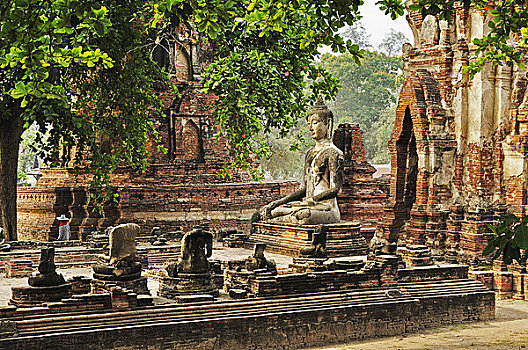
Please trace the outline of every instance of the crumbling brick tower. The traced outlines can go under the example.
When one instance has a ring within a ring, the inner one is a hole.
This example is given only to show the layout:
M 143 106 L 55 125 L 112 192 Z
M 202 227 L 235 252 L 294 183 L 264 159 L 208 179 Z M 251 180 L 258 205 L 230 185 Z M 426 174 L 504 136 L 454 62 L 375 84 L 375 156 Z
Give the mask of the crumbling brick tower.
M 229 154 L 225 140 L 216 140 L 214 136 L 218 130 L 212 118 L 212 107 L 215 97 L 201 92 L 202 86 L 199 76 L 206 63 L 204 49 L 193 36 L 192 28 L 182 28 L 163 39 L 152 52 L 153 59 L 168 72 L 181 93 L 181 96 L 173 96 L 170 91 L 163 88 L 158 91 L 164 103 L 165 113 L 154 120 L 161 142 L 169 152 L 159 152 L 153 141 L 148 145 L 150 166 L 145 174 L 134 174 L 128 169 L 118 169 L 112 177 L 113 184 L 117 187 L 119 198 L 117 205 L 105 205 L 103 216 L 88 205 L 89 191 L 89 179 L 75 176 L 73 168 L 42 168 L 43 175 L 35 187 L 18 191 L 18 234 L 20 240 L 47 241 L 57 236 L 58 224 L 55 217 L 66 213 L 71 219 L 72 239 L 82 239 L 92 231 L 125 222 L 136 222 L 146 231 L 157 225 L 166 231 L 190 229 L 193 225 L 206 223 L 213 229 L 225 226 L 243 228 L 249 225 L 249 219 L 256 209 L 294 190 L 299 184 L 295 181 L 287 181 L 260 183 L 251 182 L 248 172 L 235 171 L 229 179 L 220 178 L 220 171 Z
M 476 50 L 471 41 L 487 33 L 490 16 L 489 8 L 480 10 L 457 3 L 455 17 L 450 21 L 441 21 L 430 15 L 424 18 L 418 12 L 410 12 L 407 18 L 414 34 L 415 45 L 405 44 L 403 50 L 405 80 L 401 92 L 396 112 L 396 119 L 389 145 L 391 160 L 390 204 L 380 227 L 384 236 L 390 242 L 398 242 L 398 248 L 408 263 L 413 263 L 413 250 L 418 245 L 426 245 L 433 253 L 452 261 L 467 262 L 476 265 L 489 263 L 480 254 L 491 236 L 482 230 L 492 217 L 507 210 L 520 215 L 526 213 L 528 179 L 526 171 L 528 150 L 528 97 L 526 93 L 527 73 L 515 67 L 488 65 L 471 80 L 463 70 Z

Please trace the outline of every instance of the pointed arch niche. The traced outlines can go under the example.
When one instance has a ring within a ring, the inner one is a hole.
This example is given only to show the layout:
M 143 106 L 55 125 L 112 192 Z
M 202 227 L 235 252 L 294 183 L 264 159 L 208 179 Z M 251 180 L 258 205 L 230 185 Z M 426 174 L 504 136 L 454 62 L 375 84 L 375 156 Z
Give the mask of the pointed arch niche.
M 182 133 L 182 140 L 184 148 L 183 159 L 196 161 L 200 162 L 204 162 L 203 142 L 201 132 L 199 127 L 193 119 L 194 118 L 190 118 L 184 121 Z
M 439 197 L 437 193 L 445 193 L 445 189 L 436 185 L 432 176 L 438 167 L 443 167 L 434 159 L 441 159 L 440 154 L 445 151 L 445 139 L 440 139 L 440 135 L 444 135 L 447 121 L 444 110 L 441 105 L 440 91 L 436 79 L 427 70 L 417 70 L 407 77 L 402 87 L 398 103 L 395 122 L 389 145 L 391 160 L 390 205 L 392 213 L 388 222 L 383 225 L 387 229 L 385 235 L 389 242 L 396 243 L 401 247 L 411 244 L 426 245 L 431 231 L 438 235 L 438 227 L 445 226 L 445 222 L 441 223 L 436 221 L 444 220 L 442 216 L 438 214 L 438 201 L 444 199 Z

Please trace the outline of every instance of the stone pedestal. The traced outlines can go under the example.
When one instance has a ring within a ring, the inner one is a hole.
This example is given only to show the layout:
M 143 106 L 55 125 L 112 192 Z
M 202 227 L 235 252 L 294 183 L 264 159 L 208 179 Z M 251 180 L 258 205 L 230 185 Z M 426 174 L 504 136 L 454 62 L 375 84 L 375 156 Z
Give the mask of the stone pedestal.
M 115 281 L 95 279 L 92 281 L 91 288 L 91 293 L 105 293 L 109 292 L 112 287 L 118 286 L 122 288 L 133 292 L 137 294 L 143 294 L 150 295 L 147 284 L 147 277 L 142 276 L 136 279 L 131 280 L 119 281 Z
M 256 243 L 265 243 L 268 251 L 295 257 L 301 257 L 300 250 L 310 248 L 317 225 L 309 225 L 299 226 L 284 224 L 276 224 L 270 223 L 258 222 L 254 224 L 254 232 L 249 238 L 247 246 L 252 246 Z M 334 224 L 327 224 L 326 253 L 328 257 L 367 255 L 368 248 L 366 240 L 360 233 L 361 226 L 359 222 L 341 222 Z
M 398 253 L 402 255 L 403 260 L 407 266 L 426 266 L 432 264 L 431 257 L 431 253 L 428 247 L 424 245 L 408 245 L 405 247 L 398 247 Z
M 289 268 L 295 273 L 302 273 L 318 271 L 325 271 L 326 269 L 324 262 L 329 260 L 326 258 L 293 258 L 293 263 L 289 264 Z
M 66 299 L 72 297 L 72 287 L 70 283 L 66 283 L 58 286 L 38 287 L 12 287 L 12 297 L 9 301 L 9 304 L 19 307 L 33 307 L 40 306 L 44 303 L 49 302 L 57 302 L 62 299 Z
M 179 273 L 177 277 L 171 277 L 165 276 L 160 279 L 159 296 L 172 299 L 178 299 L 178 297 L 182 295 L 205 294 L 209 294 L 215 296 L 219 295 L 218 289 L 211 274 L 207 273 Z

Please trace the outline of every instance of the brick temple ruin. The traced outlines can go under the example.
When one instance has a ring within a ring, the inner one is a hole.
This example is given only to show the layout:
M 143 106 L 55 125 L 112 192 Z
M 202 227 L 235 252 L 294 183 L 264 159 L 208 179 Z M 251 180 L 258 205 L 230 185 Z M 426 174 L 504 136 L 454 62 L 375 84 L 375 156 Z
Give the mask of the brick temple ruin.
M 490 12 L 457 6 L 456 17 L 448 23 L 413 12 L 407 17 L 415 36 L 415 46 L 404 45 L 405 79 L 396 111 L 396 120 L 389 146 L 391 157 L 391 184 L 372 178 L 374 170 L 365 160 L 362 133 L 356 125 L 340 125 L 334 135 L 334 143 L 344 152 L 344 185 L 338 200 L 343 221 L 354 222 L 363 237 L 385 240 L 383 248 L 373 246 L 367 255 L 312 259 L 265 253 L 261 242 L 250 257 L 248 252 L 216 241 L 208 265 L 196 275 L 179 269 L 184 253 L 193 244 L 174 241 L 161 245 L 148 244 L 149 237 L 138 235 L 137 259 L 143 266 L 142 276 L 158 280 L 171 298 L 159 303 L 149 295 L 138 295 L 118 281 L 103 283 L 87 275 L 67 278 L 69 297 L 30 308 L 15 305 L 35 305 L 41 291 L 25 287 L 14 291 L 10 306 L 0 307 L 0 347 L 15 349 L 65 348 L 78 349 L 162 347 L 179 349 L 296 348 L 327 345 L 378 336 L 398 335 L 456 323 L 493 320 L 495 313 L 495 296 L 528 300 L 528 278 L 524 266 L 507 267 L 482 257 L 481 252 L 490 236 L 481 229 L 493 216 L 508 210 L 523 216 L 526 197 L 524 140 L 528 131 L 523 120 L 528 104 L 526 72 L 506 67 L 488 67 L 471 81 L 462 71 L 473 51 L 471 40 L 485 33 Z M 125 171 L 117 174 L 121 199 L 117 206 L 106 208 L 105 217 L 93 216 L 85 203 L 86 187 L 75 179 L 69 169 L 46 169 L 37 188 L 19 191 L 21 232 L 23 238 L 47 241 L 54 233 L 53 218 L 64 211 L 71 212 L 76 238 L 114 223 L 134 221 L 145 230 L 157 224 L 166 232 L 180 225 L 186 232 L 194 223 L 207 224 L 194 229 L 198 232 L 234 225 L 248 225 L 248 218 L 239 214 L 256 208 L 294 189 L 297 183 L 251 184 L 244 173 L 237 173 L 229 183 L 218 178 L 219 168 L 228 154 L 225 145 L 213 143 L 211 136 L 215 131 L 210 110 L 211 96 L 202 95 L 194 75 L 199 71 L 198 48 L 187 42 L 184 50 L 179 46 L 171 59 L 157 57 L 169 66 L 185 91 L 180 101 L 165 95 L 168 120 L 159 120 L 158 129 L 169 154 L 152 153 L 151 168 L 142 178 L 130 178 Z M 12 252 L 0 252 L 0 270 L 8 277 L 28 277 L 39 263 L 39 247 L 54 246 L 56 267 L 95 266 L 102 258 L 105 236 L 96 240 L 42 243 L 14 242 Z M 196 293 L 196 285 L 205 275 L 208 294 L 185 294 L 187 288 Z M 234 205 L 239 210 L 234 217 L 218 213 Z
M 48 241 L 57 237 L 58 225 L 55 217 L 65 214 L 71 218 L 72 239 L 85 240 L 89 232 L 124 222 L 134 222 L 140 224 L 147 233 L 152 227 L 160 227 L 165 231 L 186 230 L 197 224 L 209 224 L 212 228 L 229 227 L 247 227 L 249 219 L 256 208 L 295 189 L 297 181 L 250 182 L 250 175 L 243 171 L 234 171 L 229 178 L 221 178 L 220 173 L 225 161 L 229 161 L 229 152 L 224 139 L 214 140 L 219 127 L 213 123 L 212 106 L 215 96 L 203 94 L 199 75 L 204 64 L 201 60 L 201 46 L 193 43 L 190 37 L 182 37 L 178 42 L 163 42 L 164 47 L 154 51 L 153 56 L 169 73 L 181 93 L 181 97 L 174 97 L 168 89 L 159 92 L 164 102 L 164 115 L 155 120 L 156 128 L 167 153 L 160 152 L 155 144 L 149 144 L 149 167 L 145 174 L 135 174 L 129 169 L 119 169 L 111 177 L 119 195 L 119 203 L 104 206 L 104 215 L 100 214 L 88 205 L 89 191 L 89 180 L 75 176 L 74 168 L 42 168 L 42 176 L 35 187 L 18 189 L 18 240 Z
M 528 181 L 526 177 L 527 153 L 526 149 L 528 96 L 526 92 L 527 72 L 516 67 L 487 65 L 471 80 L 461 67 L 467 66 L 476 48 L 471 42 L 489 31 L 487 23 L 491 20 L 489 9 L 475 9 L 466 7 L 459 1 L 454 18 L 450 22 L 440 21 L 434 16 L 422 17 L 421 13 L 411 12 L 407 20 L 414 34 L 415 45 L 405 44 L 403 48 L 404 70 L 405 78 L 397 106 L 395 123 L 389 144 L 391 159 L 390 205 L 385 218 L 380 225 L 387 240 L 398 244 L 398 249 L 409 263 L 420 262 L 413 257 L 413 246 L 426 246 L 434 256 L 478 266 L 491 266 L 491 261 L 480 254 L 492 235 L 483 230 L 493 217 L 507 211 L 523 216 L 526 211 Z

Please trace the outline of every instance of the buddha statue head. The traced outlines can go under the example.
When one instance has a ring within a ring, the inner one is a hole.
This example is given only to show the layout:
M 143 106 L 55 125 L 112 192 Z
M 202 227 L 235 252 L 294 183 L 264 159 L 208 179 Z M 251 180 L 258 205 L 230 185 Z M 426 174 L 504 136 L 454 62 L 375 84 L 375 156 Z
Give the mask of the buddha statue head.
M 312 137 L 317 141 L 323 139 L 330 139 L 332 131 L 333 123 L 333 114 L 324 103 L 321 97 L 319 96 L 311 112 L 308 114 L 307 119 L 309 125 L 309 129 Z

